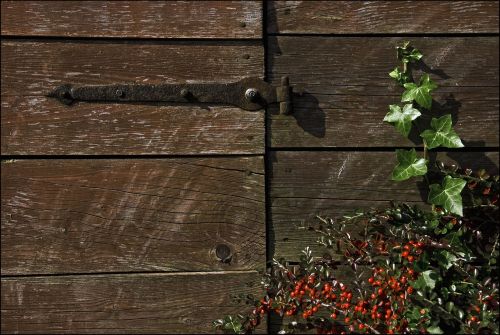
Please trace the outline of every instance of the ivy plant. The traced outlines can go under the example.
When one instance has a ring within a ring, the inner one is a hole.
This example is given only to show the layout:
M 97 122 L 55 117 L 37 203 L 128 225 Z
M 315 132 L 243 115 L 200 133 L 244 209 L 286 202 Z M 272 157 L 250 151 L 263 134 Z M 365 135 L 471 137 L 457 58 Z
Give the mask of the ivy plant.
M 413 78 L 411 71 L 412 64 L 421 60 L 423 56 L 419 50 L 410 45 L 410 42 L 405 42 L 400 46 L 396 47 L 398 59 L 401 63 L 401 68 L 397 67 L 388 75 L 404 88 L 401 98 L 401 104 L 389 105 L 389 110 L 383 120 L 393 125 L 404 137 L 408 137 L 413 126 L 422 115 L 431 111 L 433 103 L 432 92 L 439 86 L 430 78 L 429 74 L 423 74 L 417 83 Z M 453 148 L 459 148 L 464 146 L 457 133 L 452 128 L 452 117 L 449 113 L 438 118 L 432 118 L 429 128 L 421 131 L 420 136 L 423 140 L 423 155 L 419 158 L 415 149 L 405 150 L 396 150 L 398 162 L 392 173 L 392 180 L 401 181 L 414 177 L 427 175 L 429 162 L 427 155 L 428 150 L 440 147 Z M 460 194 L 466 184 L 465 180 L 450 177 L 443 180 L 441 184 L 433 184 L 429 185 L 430 190 L 428 198 L 428 202 L 454 214 L 463 215 L 462 198 Z

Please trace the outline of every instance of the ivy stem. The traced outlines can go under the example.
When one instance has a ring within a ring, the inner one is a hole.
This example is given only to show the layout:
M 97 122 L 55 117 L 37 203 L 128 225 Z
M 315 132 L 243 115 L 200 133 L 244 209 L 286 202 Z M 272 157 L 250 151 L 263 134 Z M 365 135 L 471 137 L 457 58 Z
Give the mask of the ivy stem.
M 423 144 L 424 144 L 423 156 L 426 166 L 428 163 L 428 149 L 426 144 L 424 140 Z M 426 182 L 428 187 L 430 186 L 430 182 L 429 179 L 428 174 L 427 172 L 424 176 L 425 182 Z
M 488 266 L 491 266 L 491 260 L 493 257 L 493 255 L 498 244 L 499 238 L 498 240 L 499 236 L 498 234 L 497 234 L 494 245 L 493 244 L 492 250 L 490 256 L 490 258 L 488 262 Z

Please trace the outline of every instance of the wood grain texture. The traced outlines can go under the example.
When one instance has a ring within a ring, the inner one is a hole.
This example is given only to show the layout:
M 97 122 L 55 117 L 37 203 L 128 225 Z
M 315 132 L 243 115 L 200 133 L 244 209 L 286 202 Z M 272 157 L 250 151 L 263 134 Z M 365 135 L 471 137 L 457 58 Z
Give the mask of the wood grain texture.
M 1 66 L 2 73 L 1 154 L 198 154 L 225 153 L 229 154 L 260 153 L 264 152 L 264 111 L 250 112 L 238 108 L 217 105 L 169 104 L 142 104 L 78 103 L 68 107 L 51 98 L 44 97 L 54 88 L 65 83 L 88 85 L 96 84 L 135 83 L 232 82 L 247 76 L 263 76 L 263 48 L 259 43 L 247 42 L 148 42 L 140 43 L 81 41 L 31 41 L 5 40 L 2 43 Z
M 210 271 L 263 269 L 265 261 L 265 222 L 263 157 L 251 157 L 112 160 L 105 159 L 87 160 L 19 160 L 2 162 L 1 275 L 147 271 Z M 225 264 L 216 257 L 215 248 L 222 244 L 228 246 L 233 257 Z
M 262 6 L 261 1 L 2 1 L 1 8 L 1 35 L 30 36 L 90 37 L 165 38 L 237 38 L 241 39 L 260 38 L 262 34 Z
M 1 298 L 2 310 L 1 333 L 92 333 L 214 333 L 210 322 L 227 314 L 236 314 L 248 310 L 248 306 L 231 301 L 230 294 L 260 294 L 259 282 L 260 276 L 255 272 L 227 273 L 146 274 L 69 276 L 57 277 L 35 277 L 1 278 L 2 294 Z
M 270 193 L 271 209 L 271 220 L 269 231 L 271 241 L 270 250 L 274 257 L 284 257 L 290 260 L 298 260 L 301 250 L 308 245 L 320 251 L 315 242 L 319 236 L 294 228 L 302 222 L 313 222 L 316 215 L 338 218 L 353 211 L 387 207 L 391 200 L 419 205 L 425 209 L 426 189 L 420 177 L 401 182 L 390 181 L 390 174 L 396 162 L 395 154 L 391 152 L 327 152 L 323 151 L 309 152 L 277 152 L 271 157 L 272 164 Z M 499 153 L 464 152 L 437 153 L 437 159 L 449 164 L 456 163 L 460 166 L 474 169 L 485 168 L 491 174 L 498 174 Z M 435 160 L 436 152 L 429 156 Z
M 267 5 L 268 33 L 282 33 L 297 34 L 301 33 L 324 34 L 362 34 L 385 33 L 499 33 L 499 1 L 334 1 L 273 1 Z
M 273 147 L 360 147 L 411 146 L 422 143 L 416 128 L 410 135 L 410 140 L 406 140 L 390 125 L 382 122 L 390 104 L 397 104 L 403 90 L 387 75 L 397 64 L 394 47 L 402 42 L 402 38 L 382 37 L 298 37 L 283 36 L 272 38 L 270 43 L 268 69 L 270 80 L 277 85 L 282 75 L 289 75 L 291 84 L 304 91 L 303 95 L 294 97 L 294 116 L 279 115 L 275 109 L 270 109 L 270 142 Z M 414 75 L 417 80 L 424 71 L 440 86 L 433 94 L 434 100 L 434 116 L 452 113 L 456 130 L 467 146 L 499 146 L 499 105 L 498 100 L 499 66 L 498 37 L 411 37 L 412 44 L 421 50 L 424 55 L 424 63 L 416 66 Z M 422 119 L 425 123 L 431 121 L 428 117 Z

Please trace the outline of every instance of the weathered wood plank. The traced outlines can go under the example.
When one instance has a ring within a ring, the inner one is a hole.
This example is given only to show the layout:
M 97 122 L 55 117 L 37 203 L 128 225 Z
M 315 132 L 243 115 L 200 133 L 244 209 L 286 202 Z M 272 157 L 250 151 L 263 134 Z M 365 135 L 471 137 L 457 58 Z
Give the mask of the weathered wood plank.
M 57 277 L 33 277 L 1 278 L 2 293 L 1 297 L 2 311 L 1 329 L 2 333 L 160 333 L 214 333 L 210 322 L 227 314 L 234 314 L 248 310 L 247 306 L 232 301 L 230 294 L 255 294 L 260 293 L 259 276 L 256 272 L 231 272 L 225 273 L 146 274 L 69 276 Z
M 385 33 L 499 33 L 499 1 L 353 1 L 271 1 L 267 7 L 268 32 L 296 34 L 302 33 L 323 34 L 362 34 Z
M 63 83 L 84 84 L 144 83 L 221 82 L 236 81 L 246 76 L 263 76 L 263 49 L 261 44 L 237 42 L 174 42 L 136 43 L 81 41 L 31 41 L 3 40 L 2 44 L 1 65 L 2 74 L 1 149 L 2 154 L 161 154 L 262 153 L 264 145 L 264 111 L 250 112 L 236 108 L 210 105 L 134 104 L 79 103 L 69 107 L 44 96 L 53 89 Z
M 250 157 L 117 160 L 100 159 L 92 160 L 18 160 L 2 162 L 1 183 L 2 200 L 1 227 L 2 231 L 1 275 L 150 271 L 210 271 L 263 269 L 265 261 L 265 233 L 264 170 L 262 157 Z M 219 244 L 229 246 L 232 256 L 230 262 L 222 263 L 214 251 Z
M 304 96 L 294 98 L 294 116 L 280 116 L 274 108 L 270 114 L 270 142 L 273 147 L 367 147 L 411 145 L 421 142 L 416 129 L 410 136 L 411 140 L 406 140 L 391 126 L 382 122 L 389 105 L 399 101 L 402 91 L 387 74 L 397 65 L 394 48 L 401 42 L 402 38 L 379 37 L 298 37 L 283 36 L 273 38 L 270 43 L 268 68 L 271 81 L 277 84 L 281 75 L 289 75 L 292 84 L 304 88 Z M 450 112 L 454 117 L 456 130 L 468 146 L 499 146 L 499 111 L 498 94 L 499 64 L 498 37 L 411 37 L 412 43 L 423 52 L 425 64 L 421 64 L 414 72 L 415 78 L 419 78 L 423 71 L 428 72 L 440 87 L 434 92 L 435 101 L 435 116 Z
M 49 1 L 2 1 L 1 8 L 1 35 L 32 36 L 93 37 L 163 38 L 260 38 L 262 34 L 262 5 L 260 1 Z
M 318 236 L 294 228 L 302 222 L 312 222 L 316 215 L 338 217 L 359 210 L 387 207 L 391 200 L 419 205 L 425 209 L 426 186 L 420 177 L 401 182 L 390 181 L 390 174 L 395 164 L 395 154 L 391 152 L 278 152 L 272 155 L 271 188 L 271 221 L 269 231 L 271 241 L 270 252 L 276 257 L 284 257 L 291 260 L 298 260 L 300 251 L 307 245 L 314 247 Z M 484 168 L 490 172 L 498 174 L 499 153 L 465 152 L 438 153 L 437 158 L 447 163 L 457 162 L 460 166 L 475 169 Z

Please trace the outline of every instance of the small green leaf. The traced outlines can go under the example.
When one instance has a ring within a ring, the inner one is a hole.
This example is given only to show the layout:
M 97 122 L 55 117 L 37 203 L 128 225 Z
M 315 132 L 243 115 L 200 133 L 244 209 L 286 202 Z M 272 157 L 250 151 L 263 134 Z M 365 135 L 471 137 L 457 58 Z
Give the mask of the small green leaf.
M 432 326 L 427 328 L 427 332 L 430 334 L 442 334 L 444 333 L 440 328 L 439 326 Z
M 406 83 L 410 81 L 410 78 L 407 73 L 401 71 L 397 68 L 394 69 L 394 70 L 389 73 L 389 76 L 394 79 L 402 86 Z
M 450 148 L 459 148 L 464 146 L 456 132 L 452 128 L 452 119 L 450 113 L 437 119 L 432 117 L 431 124 L 432 129 L 428 129 L 422 132 L 420 135 L 424 140 L 427 147 L 430 149 L 437 147 L 442 146 Z
M 435 287 L 436 280 L 438 276 L 437 275 L 434 271 L 430 270 L 428 270 L 421 273 L 421 277 L 422 277 L 427 287 L 431 289 L 434 289 Z
M 448 269 L 453 266 L 458 259 L 456 256 L 445 250 L 441 250 L 436 253 L 435 252 L 435 257 L 438 261 L 438 263 L 446 269 Z
M 384 118 L 383 121 L 385 121 L 393 124 L 398 131 L 406 137 L 408 137 L 411 129 L 412 121 L 418 118 L 421 114 L 419 110 L 415 108 L 414 109 L 412 104 L 406 104 L 401 111 L 401 109 L 398 105 L 389 105 L 389 111 Z
M 445 309 L 449 312 L 451 312 L 452 311 L 454 307 L 454 303 L 452 301 L 448 301 L 445 306 Z
M 455 308 L 455 312 L 457 316 L 460 320 L 462 320 L 464 316 L 464 312 L 463 310 L 459 308 Z
M 421 106 L 429 110 L 431 109 L 432 103 L 432 99 L 431 92 L 438 87 L 430 78 L 428 74 L 424 74 L 421 78 L 418 86 L 414 83 L 409 83 L 403 84 L 406 90 L 402 96 L 402 102 L 408 102 L 415 101 Z
M 428 198 L 428 201 L 432 204 L 441 206 L 450 212 L 463 216 L 462 199 L 460 194 L 467 182 L 460 178 L 453 178 L 450 176 L 446 176 L 443 181 L 442 185 L 436 184 L 430 185 L 430 190 Z
M 401 72 L 397 67 L 389 73 L 389 76 L 394 79 L 398 80 L 401 74 Z
M 414 48 L 413 47 L 409 55 L 407 56 L 410 60 L 411 61 L 416 61 L 420 60 L 423 56 L 421 52 L 418 49 Z
M 392 179 L 396 181 L 400 181 L 408 179 L 414 176 L 425 175 L 427 172 L 427 167 L 425 159 L 421 158 L 418 158 L 415 149 L 407 150 L 398 149 L 396 152 L 398 163 L 394 169 L 392 173 Z
M 417 49 L 411 46 L 409 41 L 404 41 L 406 42 L 403 42 L 402 46 L 398 46 L 396 47 L 397 51 L 397 58 L 403 62 L 403 63 L 407 63 L 414 62 L 419 60 L 423 57 L 422 56 L 421 52 Z

